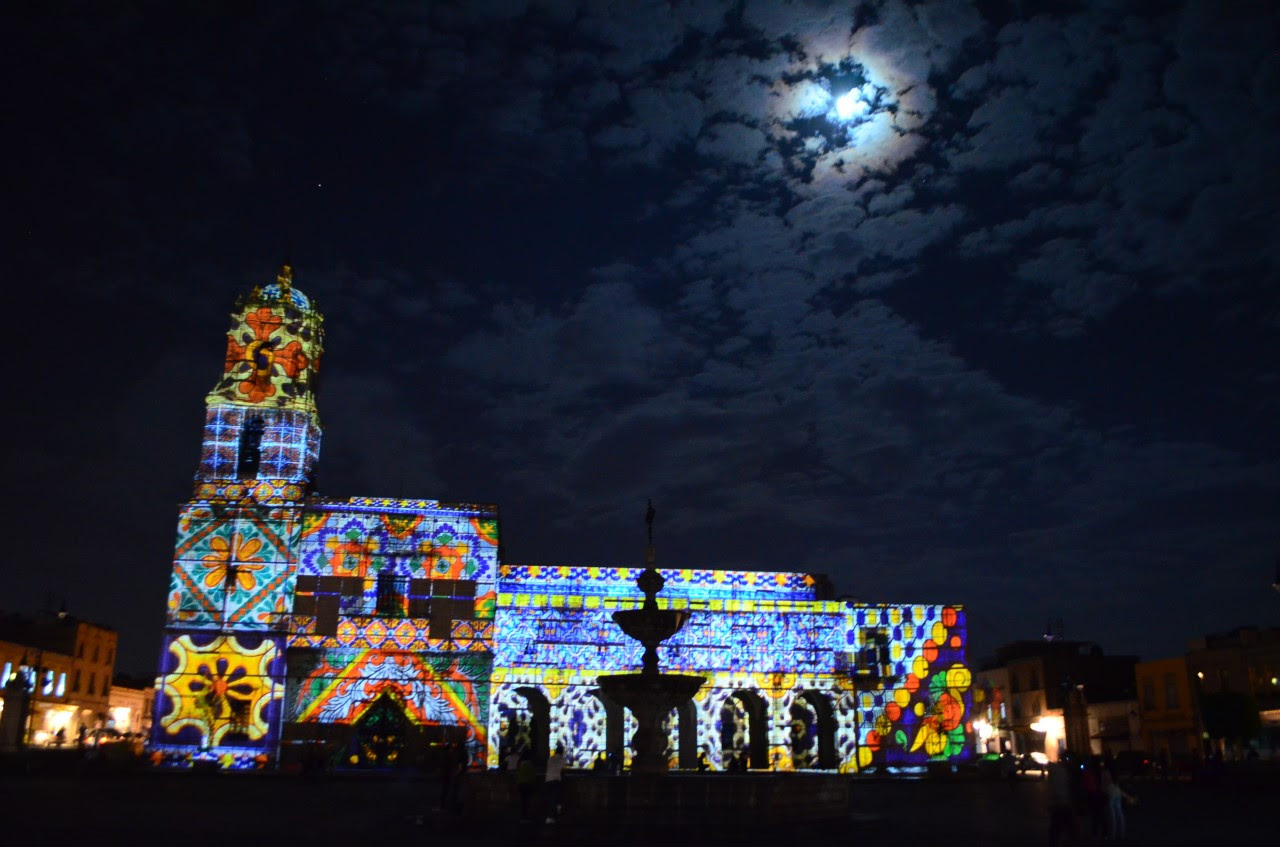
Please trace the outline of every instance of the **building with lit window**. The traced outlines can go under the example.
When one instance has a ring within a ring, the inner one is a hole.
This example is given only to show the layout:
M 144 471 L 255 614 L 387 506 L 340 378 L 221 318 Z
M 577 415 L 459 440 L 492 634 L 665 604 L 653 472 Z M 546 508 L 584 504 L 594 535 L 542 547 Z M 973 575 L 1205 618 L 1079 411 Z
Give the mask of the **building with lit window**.
M 1230 756 L 1259 755 L 1273 759 L 1280 751 L 1280 627 L 1243 626 L 1228 632 L 1205 635 L 1190 642 L 1186 658 L 1187 670 L 1201 708 L 1201 726 L 1218 752 Z M 1242 710 L 1257 711 L 1257 723 L 1253 737 L 1239 737 L 1233 713 Z
M 1095 643 L 1075 641 L 1019 641 L 999 647 L 994 658 L 983 663 L 975 675 L 975 685 L 980 689 L 978 718 L 996 731 L 997 744 L 984 746 L 988 751 L 1030 755 L 1045 761 L 1057 761 L 1066 749 L 1083 755 L 1112 753 L 1140 749 L 1138 705 L 1134 691 L 1135 656 L 1107 656 Z
M 1155 761 L 1180 773 L 1189 774 L 1202 748 L 1197 694 L 1184 656 L 1137 663 L 1135 670 L 1142 739 L 1141 749 Z
M 586 767 L 603 755 L 625 763 L 633 718 L 596 688 L 598 674 L 639 669 L 641 648 L 612 624 L 612 611 L 639 606 L 638 568 L 512 565 L 500 560 L 499 510 L 492 505 L 371 497 L 327 499 L 313 489 L 321 432 L 313 387 L 323 346 L 323 317 L 296 287 L 287 266 L 273 283 L 246 294 L 233 311 L 222 377 L 206 400 L 204 440 L 193 496 L 180 510 L 150 750 L 155 762 L 179 765 L 205 760 L 231 767 L 325 763 L 343 766 L 421 764 L 447 743 L 463 745 L 474 765 L 496 766 L 505 748 L 526 746 L 537 755 L 562 742 L 572 766 Z M 751 768 L 857 770 L 869 767 L 917 767 L 971 756 L 971 680 L 965 657 L 966 613 L 960 605 L 869 604 L 835 600 L 826 578 L 814 574 L 660 567 L 667 584 L 658 602 L 690 609 L 689 623 L 662 650 L 662 669 L 705 675 L 708 683 L 671 715 L 669 756 L 676 767 L 694 767 L 700 755 L 715 769 L 735 758 Z
M 61 612 L 43 612 L 35 616 L 0 614 L 0 678 L 6 686 L 16 677 L 24 687 L 27 713 L 20 732 L 23 743 L 41 745 L 57 743 L 59 730 L 65 743 L 74 743 L 82 726 L 87 732 L 107 724 L 109 691 L 114 668 L 117 635 L 114 630 Z M 4 708 L 4 692 L 0 690 L 0 709 Z

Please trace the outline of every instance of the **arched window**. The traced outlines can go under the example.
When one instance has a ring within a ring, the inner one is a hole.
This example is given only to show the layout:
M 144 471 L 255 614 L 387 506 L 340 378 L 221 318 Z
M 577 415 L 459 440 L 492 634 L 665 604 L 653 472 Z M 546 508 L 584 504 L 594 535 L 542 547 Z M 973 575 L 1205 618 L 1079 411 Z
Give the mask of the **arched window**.
M 242 431 L 239 448 L 237 478 L 242 479 L 256 478 L 261 462 L 261 442 L 265 427 L 262 418 L 258 416 L 254 416 L 247 421 Z

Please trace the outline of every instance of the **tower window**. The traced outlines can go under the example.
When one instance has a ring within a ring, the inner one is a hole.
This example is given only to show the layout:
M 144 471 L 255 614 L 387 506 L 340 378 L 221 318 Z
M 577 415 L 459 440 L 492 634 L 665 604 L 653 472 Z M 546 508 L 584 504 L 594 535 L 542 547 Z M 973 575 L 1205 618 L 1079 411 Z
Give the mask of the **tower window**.
M 240 442 L 237 474 L 240 479 L 256 478 L 261 462 L 261 444 L 265 427 L 261 417 L 255 416 L 247 421 L 242 432 Z

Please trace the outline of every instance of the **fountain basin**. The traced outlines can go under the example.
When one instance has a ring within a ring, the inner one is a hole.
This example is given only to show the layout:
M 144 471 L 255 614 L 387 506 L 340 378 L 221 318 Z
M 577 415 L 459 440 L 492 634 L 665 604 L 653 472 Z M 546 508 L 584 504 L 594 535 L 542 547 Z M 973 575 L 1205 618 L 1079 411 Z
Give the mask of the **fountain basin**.
M 602 675 L 596 679 L 601 690 L 614 701 L 636 712 L 635 705 L 652 703 L 653 708 L 660 710 L 662 717 L 675 708 L 694 696 L 707 679 L 703 676 L 662 673 L 658 674 L 638 673 Z
M 617 611 L 612 616 L 613 620 L 627 635 L 647 646 L 659 644 L 677 633 L 685 625 L 690 613 L 686 609 L 653 609 L 639 608 Z

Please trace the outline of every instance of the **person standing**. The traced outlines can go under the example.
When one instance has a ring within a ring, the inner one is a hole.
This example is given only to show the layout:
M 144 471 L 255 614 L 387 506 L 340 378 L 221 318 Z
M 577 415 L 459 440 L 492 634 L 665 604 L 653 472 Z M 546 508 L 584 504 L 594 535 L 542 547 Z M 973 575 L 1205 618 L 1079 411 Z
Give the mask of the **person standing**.
M 565 765 L 563 744 L 557 744 L 553 755 L 548 759 L 545 772 L 547 812 L 546 823 L 554 823 L 562 812 L 563 797 L 562 793 L 563 787 L 562 778 Z
M 531 754 L 527 749 L 521 752 L 515 775 L 520 805 L 520 823 L 529 823 L 533 792 L 536 779 L 536 772 Z
M 1056 761 L 1048 764 L 1046 771 L 1049 818 L 1048 847 L 1056 847 L 1064 837 L 1074 842 L 1077 836 L 1076 820 L 1073 805 L 1071 778 L 1065 761 Z
M 454 744 L 450 743 L 444 748 L 439 762 L 438 777 L 440 788 L 438 807 L 441 811 L 447 809 L 450 796 L 451 784 L 456 772 L 456 760 L 457 756 Z
M 1136 798 L 1125 792 L 1109 769 L 1104 769 L 1102 773 L 1102 785 L 1107 807 L 1107 836 L 1109 840 L 1123 840 L 1126 836 L 1126 826 L 1124 808 L 1125 803 L 1132 805 L 1136 803 Z
M 1104 795 L 1101 776 L 1103 770 L 1098 757 L 1092 757 L 1085 761 L 1081 779 L 1086 811 L 1089 819 L 1090 833 L 1095 839 L 1105 838 L 1106 828 L 1106 799 Z

